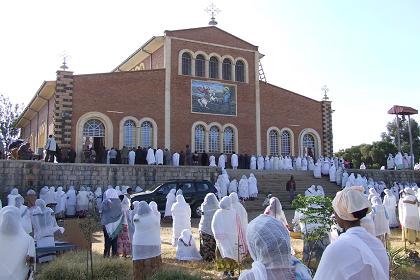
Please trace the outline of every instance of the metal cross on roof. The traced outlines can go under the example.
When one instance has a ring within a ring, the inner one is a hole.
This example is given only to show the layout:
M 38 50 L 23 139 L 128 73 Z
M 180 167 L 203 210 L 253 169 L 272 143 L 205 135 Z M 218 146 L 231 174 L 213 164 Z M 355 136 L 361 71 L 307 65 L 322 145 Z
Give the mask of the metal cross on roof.
M 67 65 L 67 58 L 71 57 L 66 53 L 68 52 L 64 51 L 60 56 L 62 57 L 63 61 L 61 66 L 59 67 L 64 71 L 66 71 L 69 67 Z
M 321 89 L 321 90 L 324 94 L 323 100 L 327 100 L 329 99 L 327 95 L 327 94 L 329 90 L 327 86 L 325 84 Z
M 211 3 L 205 10 L 210 16 L 211 14 L 211 19 L 208 24 L 211 25 L 216 25 L 218 24 L 216 20 L 215 21 L 215 16 L 221 11 L 213 4 L 215 3 Z

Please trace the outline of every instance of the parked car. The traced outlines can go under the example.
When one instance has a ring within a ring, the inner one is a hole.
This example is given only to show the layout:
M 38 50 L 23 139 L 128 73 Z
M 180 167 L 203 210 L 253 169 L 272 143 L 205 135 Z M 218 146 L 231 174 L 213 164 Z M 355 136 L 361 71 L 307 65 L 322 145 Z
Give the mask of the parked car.
M 144 201 L 148 202 L 155 201 L 158 206 L 158 210 L 162 213 L 164 213 L 166 204 L 166 197 L 171 189 L 181 189 L 186 202 L 190 205 L 193 217 L 201 217 L 201 211 L 200 207 L 205 197 L 208 193 L 212 193 L 217 194 L 217 190 L 211 182 L 207 180 L 171 180 L 173 181 L 168 181 L 158 186 L 152 191 L 146 191 L 138 193 L 131 195 L 131 202 L 138 201 Z

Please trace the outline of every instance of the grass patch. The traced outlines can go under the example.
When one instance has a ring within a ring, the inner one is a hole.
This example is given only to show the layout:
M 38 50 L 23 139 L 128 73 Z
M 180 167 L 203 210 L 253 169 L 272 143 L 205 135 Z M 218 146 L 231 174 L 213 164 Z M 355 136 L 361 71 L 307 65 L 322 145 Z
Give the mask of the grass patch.
M 162 270 L 164 271 L 160 271 L 152 277 L 149 279 L 154 280 L 201 280 L 205 279 L 207 280 L 211 280 L 212 278 L 205 277 L 193 275 L 190 275 L 186 273 L 181 271 L 171 270 Z

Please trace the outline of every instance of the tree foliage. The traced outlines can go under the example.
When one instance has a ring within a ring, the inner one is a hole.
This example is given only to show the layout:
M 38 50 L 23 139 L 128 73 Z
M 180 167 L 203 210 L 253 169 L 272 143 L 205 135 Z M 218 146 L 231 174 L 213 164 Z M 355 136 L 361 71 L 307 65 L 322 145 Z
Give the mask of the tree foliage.
M 0 93 L 0 145 L 4 145 L 0 148 L 6 148 L 12 141 L 18 137 L 20 130 L 15 126 L 18 118 L 22 111 L 22 105 L 13 103 L 10 98 Z

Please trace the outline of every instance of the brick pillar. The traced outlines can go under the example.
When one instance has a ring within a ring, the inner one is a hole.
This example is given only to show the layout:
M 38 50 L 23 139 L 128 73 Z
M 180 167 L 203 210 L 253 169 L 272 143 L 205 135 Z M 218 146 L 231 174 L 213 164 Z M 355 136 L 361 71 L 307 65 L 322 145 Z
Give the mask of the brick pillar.
M 55 92 L 54 100 L 55 102 L 53 123 L 54 121 L 54 135 L 57 142 L 60 148 L 70 148 L 71 142 L 72 113 L 72 106 L 73 84 L 73 72 L 69 71 L 65 71 L 59 70 L 57 72 L 57 76 Z
M 322 133 L 323 151 L 323 155 L 328 156 L 332 156 L 333 154 L 333 141 L 332 120 L 332 113 L 331 102 L 325 99 L 321 101 L 322 117 Z

